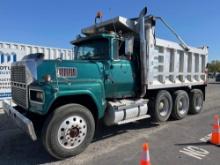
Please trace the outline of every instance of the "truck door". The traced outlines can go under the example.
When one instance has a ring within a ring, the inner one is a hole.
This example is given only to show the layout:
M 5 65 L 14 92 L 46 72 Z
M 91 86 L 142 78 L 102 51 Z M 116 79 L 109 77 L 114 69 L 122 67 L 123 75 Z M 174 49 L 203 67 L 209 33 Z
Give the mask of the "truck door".
M 118 46 L 119 46 L 118 42 L 115 42 L 118 40 L 113 40 L 112 47 L 112 52 L 114 56 L 112 60 L 108 61 L 106 69 L 105 84 L 106 96 L 109 98 L 116 98 L 131 97 L 135 95 L 135 73 L 134 62 L 131 60 L 127 59 L 127 58 L 123 53 L 119 51 Z M 120 48 L 123 49 L 123 47 Z

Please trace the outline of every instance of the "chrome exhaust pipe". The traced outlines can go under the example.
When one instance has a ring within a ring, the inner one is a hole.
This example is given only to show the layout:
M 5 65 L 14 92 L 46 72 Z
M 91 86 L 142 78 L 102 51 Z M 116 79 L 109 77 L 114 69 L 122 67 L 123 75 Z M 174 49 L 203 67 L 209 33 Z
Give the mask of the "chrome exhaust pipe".
M 141 83 L 141 88 L 140 92 L 139 97 L 143 98 L 145 96 L 146 92 L 147 76 L 147 57 L 146 40 L 145 23 L 145 16 L 147 13 L 147 7 L 146 7 L 140 12 L 138 21 L 139 25 L 139 29 L 140 45 L 140 67 Z

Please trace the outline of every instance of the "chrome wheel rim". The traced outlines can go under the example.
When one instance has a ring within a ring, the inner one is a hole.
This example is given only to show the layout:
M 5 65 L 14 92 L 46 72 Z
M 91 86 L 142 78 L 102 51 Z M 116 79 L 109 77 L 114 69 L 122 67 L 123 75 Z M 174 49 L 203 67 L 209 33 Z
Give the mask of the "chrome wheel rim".
M 182 97 L 181 97 L 178 102 L 177 106 L 179 106 L 177 108 L 180 114 L 183 115 L 187 112 L 188 109 L 187 102 L 186 98 Z
M 159 106 L 159 111 L 160 115 L 164 117 L 167 116 L 168 112 L 169 114 L 169 101 L 165 98 L 164 98 L 160 101 Z
M 80 145 L 84 140 L 86 136 L 87 132 L 87 124 L 85 120 L 80 116 L 75 115 L 70 117 L 69 117 L 64 120 L 61 124 L 58 130 L 58 141 L 61 146 L 67 149 L 72 149 Z
M 197 95 L 199 94 L 195 95 L 195 108 L 196 110 L 200 110 L 202 106 L 203 102 L 203 98 L 199 95 Z

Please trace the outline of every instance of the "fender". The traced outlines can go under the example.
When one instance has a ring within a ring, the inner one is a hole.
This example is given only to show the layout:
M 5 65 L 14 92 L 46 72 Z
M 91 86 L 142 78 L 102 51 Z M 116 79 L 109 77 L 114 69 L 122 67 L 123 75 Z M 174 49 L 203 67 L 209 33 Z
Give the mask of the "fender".
M 45 103 L 44 103 L 41 111 L 39 112 L 39 108 L 38 110 L 35 110 L 35 108 L 32 108 L 29 110 L 40 113 L 42 115 L 43 115 L 47 114 L 52 105 L 61 97 L 69 96 L 86 95 L 87 95 L 92 98 L 97 108 L 98 112 L 98 118 L 102 118 L 104 115 L 104 113 L 106 105 L 105 95 L 103 82 L 98 80 L 92 80 L 94 81 L 89 80 L 91 81 L 76 81 L 69 83 L 59 83 L 59 90 L 52 92 L 51 88 L 46 87 L 45 89 L 44 87 L 45 95 Z M 55 87 L 54 84 L 53 87 Z

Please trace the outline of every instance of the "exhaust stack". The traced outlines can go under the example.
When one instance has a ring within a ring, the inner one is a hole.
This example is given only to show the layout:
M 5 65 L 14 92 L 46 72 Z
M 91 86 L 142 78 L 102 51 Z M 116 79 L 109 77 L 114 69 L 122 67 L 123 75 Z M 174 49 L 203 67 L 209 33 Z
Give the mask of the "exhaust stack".
M 138 21 L 139 25 L 139 29 L 140 45 L 140 67 L 141 83 L 141 90 L 139 96 L 139 97 L 143 98 L 145 96 L 146 92 L 146 86 L 147 70 L 147 55 L 146 42 L 145 25 L 145 16 L 147 13 L 147 7 L 146 7 L 140 12 L 139 16 L 139 20 Z

